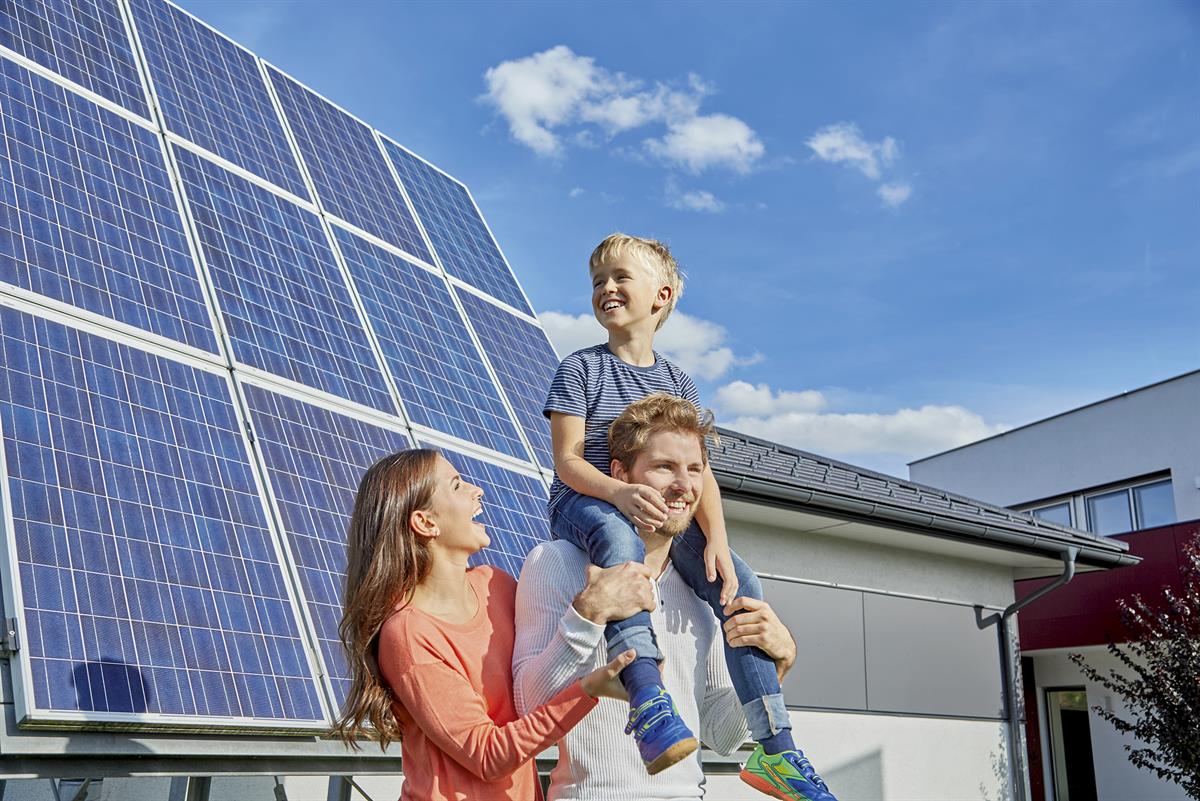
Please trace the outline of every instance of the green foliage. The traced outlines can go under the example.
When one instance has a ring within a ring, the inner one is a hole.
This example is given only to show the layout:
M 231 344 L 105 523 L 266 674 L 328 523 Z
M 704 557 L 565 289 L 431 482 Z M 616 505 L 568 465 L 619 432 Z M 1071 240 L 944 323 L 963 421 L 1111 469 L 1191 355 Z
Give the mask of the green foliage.
M 1108 644 L 1108 650 L 1123 666 L 1104 673 L 1087 664 L 1081 654 L 1070 654 L 1070 658 L 1090 681 L 1096 682 L 1124 700 L 1128 717 L 1095 706 L 1095 711 L 1121 733 L 1139 740 L 1144 746 L 1124 745 L 1134 766 L 1154 772 L 1159 778 L 1176 782 L 1194 799 L 1200 799 L 1200 536 L 1184 547 L 1184 578 L 1182 595 L 1165 587 L 1161 604 L 1151 606 L 1138 595 L 1119 601 L 1122 620 L 1132 639 L 1127 644 Z

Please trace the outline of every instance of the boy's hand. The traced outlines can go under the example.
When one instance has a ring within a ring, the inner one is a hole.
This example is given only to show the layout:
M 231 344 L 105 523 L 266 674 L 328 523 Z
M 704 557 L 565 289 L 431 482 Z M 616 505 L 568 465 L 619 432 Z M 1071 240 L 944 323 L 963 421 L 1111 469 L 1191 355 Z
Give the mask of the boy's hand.
M 668 514 L 667 506 L 661 494 L 650 486 L 632 483 L 623 485 L 614 495 L 612 502 L 624 516 L 632 522 L 639 531 L 647 533 L 653 532 L 667 520 Z
M 710 541 L 705 545 L 704 558 L 707 578 L 710 583 L 716 580 L 719 575 L 723 582 L 720 600 L 722 605 L 727 604 L 736 597 L 739 583 L 727 542 L 716 542 Z

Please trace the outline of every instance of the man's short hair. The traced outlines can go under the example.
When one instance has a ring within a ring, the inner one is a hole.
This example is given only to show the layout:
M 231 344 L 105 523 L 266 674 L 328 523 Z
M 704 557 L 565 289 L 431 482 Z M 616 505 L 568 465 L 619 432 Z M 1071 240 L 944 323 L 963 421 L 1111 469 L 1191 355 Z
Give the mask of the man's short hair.
M 638 237 L 618 232 L 608 236 L 594 249 L 589 260 L 589 271 L 622 258 L 634 258 L 646 266 L 660 283 L 671 287 L 672 291 L 671 299 L 663 309 L 655 329 L 661 328 L 683 293 L 684 276 L 666 244 L 656 240 Z
M 655 393 L 632 403 L 614 420 L 609 429 L 608 439 L 611 457 L 622 464 L 626 470 L 631 470 L 637 457 L 645 448 L 651 436 L 664 431 L 692 434 L 699 439 L 705 464 L 707 460 L 706 438 L 716 438 L 713 414 L 706 410 L 700 410 L 691 402 L 683 398 L 663 393 Z

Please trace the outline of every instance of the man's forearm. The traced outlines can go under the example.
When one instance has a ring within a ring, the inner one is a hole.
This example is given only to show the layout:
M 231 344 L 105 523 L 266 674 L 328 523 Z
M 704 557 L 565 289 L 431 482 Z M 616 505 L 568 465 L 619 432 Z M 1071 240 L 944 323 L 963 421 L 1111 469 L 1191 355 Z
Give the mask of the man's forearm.
M 566 685 L 594 666 L 598 644 L 603 640 L 604 627 L 588 620 L 573 607 L 570 591 L 562 586 L 561 577 L 566 567 L 550 553 L 541 552 L 538 559 L 528 559 L 518 584 L 515 615 L 516 633 L 513 656 L 513 678 L 514 696 L 519 714 L 524 714 L 549 700 Z

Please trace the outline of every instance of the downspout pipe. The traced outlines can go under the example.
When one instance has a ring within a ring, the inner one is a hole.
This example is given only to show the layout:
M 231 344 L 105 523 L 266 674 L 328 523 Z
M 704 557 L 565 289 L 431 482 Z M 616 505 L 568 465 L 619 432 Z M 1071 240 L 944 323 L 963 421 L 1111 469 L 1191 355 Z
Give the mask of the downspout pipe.
M 978 620 L 980 628 L 985 628 L 994 622 L 998 624 L 997 628 L 1001 657 L 1002 678 L 1008 722 L 1010 747 L 1009 756 L 1010 772 L 1012 776 L 1015 801 L 1028 801 L 1031 794 L 1026 753 L 1026 743 L 1022 721 L 1025 712 L 1021 681 L 1019 642 L 1012 635 L 1012 618 L 1019 611 L 1071 581 L 1074 577 L 1079 547 L 1068 547 L 1062 553 L 1063 569 L 1058 578 L 1024 598 L 1009 605 L 999 614 L 993 614 Z

